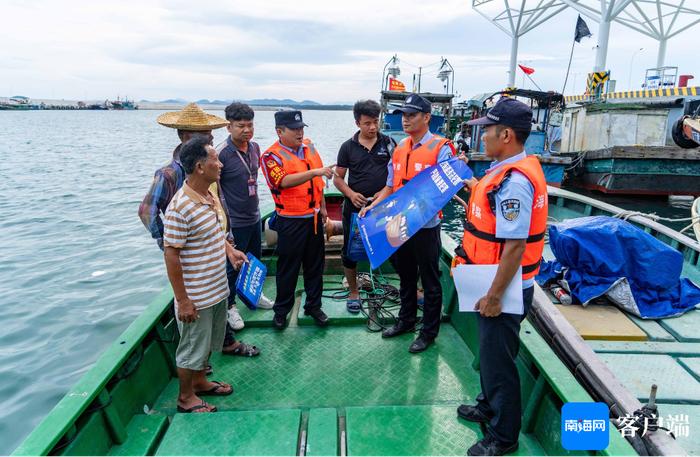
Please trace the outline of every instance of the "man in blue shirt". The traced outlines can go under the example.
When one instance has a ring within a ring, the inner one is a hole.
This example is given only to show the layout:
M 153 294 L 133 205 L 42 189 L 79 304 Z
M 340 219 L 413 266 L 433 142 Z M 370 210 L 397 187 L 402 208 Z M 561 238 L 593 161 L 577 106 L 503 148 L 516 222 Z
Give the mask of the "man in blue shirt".
M 517 450 L 522 414 L 519 379 L 516 359 L 519 349 L 520 322 L 525 318 L 532 303 L 534 279 L 542 252 L 547 216 L 547 194 L 546 181 L 538 160 L 524 153 L 524 144 L 531 131 L 532 111 L 528 106 L 512 98 L 502 98 L 484 117 L 469 122 L 470 125 L 481 125 L 484 130 L 482 140 L 486 148 L 486 155 L 495 159 L 481 180 L 471 179 L 467 184 L 472 193 L 467 214 L 463 244 L 455 251 L 461 263 L 498 264 L 498 270 L 486 295 L 478 300 L 476 305 L 479 333 L 481 393 L 477 396 L 475 405 L 461 405 L 457 411 L 460 418 L 482 424 L 485 430 L 484 438 L 469 448 L 468 455 L 504 455 Z M 501 301 L 506 289 L 517 273 L 522 275 L 523 315 L 501 313 Z

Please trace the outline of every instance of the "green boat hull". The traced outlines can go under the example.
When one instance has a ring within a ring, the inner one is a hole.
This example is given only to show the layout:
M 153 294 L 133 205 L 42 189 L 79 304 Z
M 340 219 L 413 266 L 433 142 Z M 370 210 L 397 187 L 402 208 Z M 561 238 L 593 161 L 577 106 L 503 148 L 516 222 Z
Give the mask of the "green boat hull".
M 178 340 L 170 290 L 164 290 L 122 334 L 15 451 L 14 455 L 457 455 L 483 436 L 477 425 L 458 420 L 455 410 L 460 403 L 472 402 L 479 391 L 477 322 L 473 314 L 457 312 L 457 298 L 449 272 L 455 241 L 443 233 L 441 263 L 444 295 L 442 328 L 437 343 L 422 355 L 408 354 L 411 334 L 384 341 L 379 334 L 367 331 L 365 317 L 347 313 L 344 301 L 325 296 L 322 303 L 332 322 L 327 329 L 318 328 L 298 309 L 304 298 L 301 280 L 297 286 L 297 299 L 288 329 L 278 333 L 271 328 L 271 310 L 240 310 L 247 324 L 239 338 L 262 347 L 262 354 L 254 359 L 213 354 L 214 378 L 232 383 L 236 392 L 232 396 L 210 398 L 220 411 L 214 414 L 176 414 L 177 381 L 173 356 Z M 561 408 L 564 403 L 593 401 L 591 397 L 531 323 L 525 321 L 521 333 L 521 349 L 517 362 L 522 384 L 523 426 L 518 455 L 569 455 L 560 445 Z M 328 244 L 324 289 L 340 288 L 342 271 L 337 240 Z M 637 455 L 612 425 L 609 446 L 601 455 Z M 396 274 L 389 267 L 380 271 L 384 281 L 397 286 Z M 263 255 L 273 275 L 276 261 L 270 248 Z M 266 295 L 274 297 L 274 276 L 265 282 Z

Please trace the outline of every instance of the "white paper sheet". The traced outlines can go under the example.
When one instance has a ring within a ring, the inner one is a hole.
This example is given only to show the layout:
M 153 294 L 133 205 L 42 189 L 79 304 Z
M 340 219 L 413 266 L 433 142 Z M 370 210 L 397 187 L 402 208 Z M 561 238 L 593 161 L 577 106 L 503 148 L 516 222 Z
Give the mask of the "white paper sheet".
M 452 270 L 455 286 L 458 294 L 459 308 L 460 312 L 475 312 L 474 308 L 478 300 L 486 295 L 492 283 L 498 269 L 498 265 L 480 265 L 468 264 L 466 265 L 458 265 Z M 519 267 L 513 279 L 506 289 L 501 302 L 502 308 L 502 313 L 517 314 L 523 314 L 522 281 L 521 268 Z

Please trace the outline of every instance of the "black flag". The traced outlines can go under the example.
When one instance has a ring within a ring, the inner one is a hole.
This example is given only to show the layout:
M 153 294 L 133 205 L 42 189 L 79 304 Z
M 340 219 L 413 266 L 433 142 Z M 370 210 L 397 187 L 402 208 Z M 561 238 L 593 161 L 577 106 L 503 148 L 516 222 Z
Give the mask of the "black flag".
M 592 35 L 585 21 L 584 21 L 579 14 L 577 21 L 575 33 L 575 41 L 580 43 L 582 38 L 593 36 Z

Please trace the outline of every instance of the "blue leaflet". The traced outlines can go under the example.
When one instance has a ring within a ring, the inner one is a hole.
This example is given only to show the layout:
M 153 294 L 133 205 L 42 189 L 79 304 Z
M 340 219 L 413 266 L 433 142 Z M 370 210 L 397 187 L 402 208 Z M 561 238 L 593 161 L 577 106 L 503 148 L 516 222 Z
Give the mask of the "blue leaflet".
M 434 217 L 462 187 L 462 180 L 472 178 L 472 171 L 461 159 L 453 158 L 422 171 L 404 186 L 366 214 L 364 218 L 357 219 L 364 246 L 373 269 L 377 268 L 395 252 L 397 248 L 412 236 Z
M 267 268 L 263 263 L 250 253 L 246 253 L 250 262 L 243 264 L 236 280 L 236 292 L 241 299 L 250 309 L 255 310 L 263 290 L 263 286 L 267 272 Z

